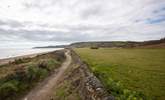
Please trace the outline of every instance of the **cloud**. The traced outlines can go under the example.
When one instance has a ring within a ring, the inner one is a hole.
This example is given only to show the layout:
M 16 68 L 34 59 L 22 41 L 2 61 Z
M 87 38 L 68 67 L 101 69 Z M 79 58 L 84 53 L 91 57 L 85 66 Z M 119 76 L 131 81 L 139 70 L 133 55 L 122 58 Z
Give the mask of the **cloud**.
M 28 42 L 32 41 L 47 42 L 64 42 L 87 41 L 95 41 L 100 40 L 98 41 L 125 40 L 136 40 L 140 41 L 152 39 L 158 39 L 165 36 L 165 9 L 164 4 L 165 6 L 165 1 L 163 0 L 118 0 L 70 0 L 69 2 L 66 0 L 2 0 L 0 3 L 0 37 L 1 35 L 0 41 L 16 41 L 20 40 Z
M 3 26 L 8 26 L 14 28 L 19 27 L 23 27 L 24 25 L 23 24 L 19 22 L 14 20 L 10 20 L 4 21 L 0 20 L 0 24 L 1 28 Z

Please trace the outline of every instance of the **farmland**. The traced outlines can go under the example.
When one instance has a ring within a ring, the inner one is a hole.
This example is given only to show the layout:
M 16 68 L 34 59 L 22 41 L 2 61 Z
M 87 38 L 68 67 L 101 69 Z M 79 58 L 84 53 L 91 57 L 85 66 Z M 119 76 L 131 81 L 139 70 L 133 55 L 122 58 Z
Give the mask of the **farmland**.
M 90 68 L 93 72 L 101 81 L 105 86 L 110 93 L 111 93 L 118 99 L 132 98 L 137 99 L 145 99 L 164 100 L 165 98 L 165 49 L 130 49 L 110 48 L 91 49 L 87 48 L 79 48 L 74 50 L 80 55 L 81 59 L 88 63 L 90 67 Z

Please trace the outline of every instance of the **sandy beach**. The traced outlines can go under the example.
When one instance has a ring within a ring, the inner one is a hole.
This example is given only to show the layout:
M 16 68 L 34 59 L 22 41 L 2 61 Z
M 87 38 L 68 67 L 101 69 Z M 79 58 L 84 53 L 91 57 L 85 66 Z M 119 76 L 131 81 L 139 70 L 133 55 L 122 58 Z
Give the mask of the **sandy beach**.
M 27 58 L 32 58 L 38 55 L 45 54 L 45 53 L 49 53 L 50 52 L 46 52 L 42 53 L 39 53 L 29 54 L 21 56 L 14 57 L 2 59 L 0 59 L 0 65 L 3 65 L 13 61 L 16 59 Z M 49 51 L 52 52 L 54 51 Z

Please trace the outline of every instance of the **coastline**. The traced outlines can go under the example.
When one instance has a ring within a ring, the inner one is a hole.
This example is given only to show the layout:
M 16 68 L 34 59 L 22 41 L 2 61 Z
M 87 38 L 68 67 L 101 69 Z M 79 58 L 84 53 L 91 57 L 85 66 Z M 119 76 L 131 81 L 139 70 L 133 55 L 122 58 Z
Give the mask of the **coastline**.
M 45 54 L 50 52 L 54 52 L 55 51 L 43 52 L 43 53 L 26 54 L 28 55 L 16 56 L 16 57 L 2 58 L 2 59 L 0 59 L 0 65 L 3 65 L 8 63 L 14 61 L 15 59 L 22 59 L 22 58 L 33 58 L 33 57 L 36 57 L 37 55 L 42 55 L 42 54 Z M 56 50 L 55 50 L 56 51 Z

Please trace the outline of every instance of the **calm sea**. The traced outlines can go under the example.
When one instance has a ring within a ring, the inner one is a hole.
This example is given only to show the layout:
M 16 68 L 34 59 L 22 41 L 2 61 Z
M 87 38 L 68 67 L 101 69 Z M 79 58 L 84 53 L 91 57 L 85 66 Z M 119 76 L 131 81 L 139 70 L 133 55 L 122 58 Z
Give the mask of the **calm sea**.
M 20 56 L 32 54 L 39 53 L 49 52 L 62 49 L 63 48 L 49 48 L 39 49 L 25 48 L 0 48 L 0 59 L 4 59 L 7 58 Z

